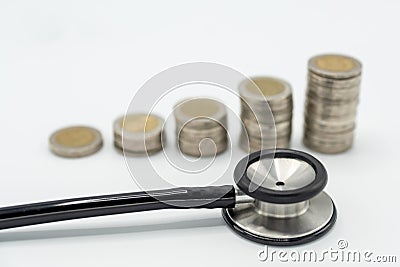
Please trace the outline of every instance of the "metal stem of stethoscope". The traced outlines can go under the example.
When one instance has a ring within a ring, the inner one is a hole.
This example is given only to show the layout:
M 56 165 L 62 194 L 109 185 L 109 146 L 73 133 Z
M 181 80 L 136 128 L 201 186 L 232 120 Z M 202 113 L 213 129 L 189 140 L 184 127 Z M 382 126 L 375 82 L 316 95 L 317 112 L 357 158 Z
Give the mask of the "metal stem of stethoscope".
M 202 187 L 189 187 L 150 191 L 88 197 L 51 201 L 0 208 L 0 229 L 5 229 L 38 224 L 82 218 L 163 209 L 208 208 L 223 208 L 223 217 L 229 226 L 240 235 L 248 239 L 265 244 L 280 245 L 291 245 L 304 243 L 314 240 L 328 231 L 333 225 L 336 219 L 336 209 L 331 199 L 323 190 L 327 181 L 327 173 L 322 164 L 315 158 L 303 152 L 285 149 L 258 151 L 241 160 L 236 167 L 234 177 L 237 187 L 230 185 Z M 270 168 L 266 171 L 264 167 L 269 164 Z

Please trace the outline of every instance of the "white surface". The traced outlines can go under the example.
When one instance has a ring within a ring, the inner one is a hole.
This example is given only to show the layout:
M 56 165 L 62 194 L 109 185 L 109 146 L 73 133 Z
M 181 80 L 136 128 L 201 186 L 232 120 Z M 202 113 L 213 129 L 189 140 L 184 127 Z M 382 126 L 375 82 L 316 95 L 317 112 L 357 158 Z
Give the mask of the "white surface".
M 188 1 L 142 1 L 138 3 L 126 1 L 1 1 L 0 6 L 0 123 L 1 171 L 0 206 L 77 196 L 130 191 L 138 189 L 130 177 L 122 157 L 114 151 L 112 144 L 112 121 L 124 112 L 136 89 L 153 75 L 168 67 L 186 62 L 199 61 L 217 62 L 234 68 L 248 75 L 272 74 L 288 80 L 294 88 L 295 110 L 293 148 L 306 150 L 301 143 L 303 106 L 306 82 L 306 65 L 308 58 L 318 53 L 337 52 L 355 56 L 363 62 L 363 77 L 355 146 L 351 151 L 338 155 L 316 155 L 328 168 L 330 180 L 326 190 L 334 199 L 339 211 L 337 224 L 329 234 L 320 240 L 299 248 L 321 250 L 335 247 L 338 239 L 346 239 L 352 249 L 368 249 L 376 253 L 400 256 L 397 242 L 400 236 L 398 224 L 399 182 L 398 168 L 400 143 L 400 129 L 397 109 L 400 95 L 398 88 L 400 39 L 398 33 L 400 3 L 394 1 L 244 1 L 240 4 L 232 2 L 202 1 L 195 4 Z M 197 210 L 193 211 L 161 211 L 73 221 L 0 231 L 0 267 L 21 266 L 202 266 L 206 265 L 249 266 L 261 264 L 256 257 L 261 246 L 238 237 L 225 226 L 218 210 Z M 57 128 L 76 123 L 93 125 L 103 132 L 105 147 L 94 156 L 78 160 L 67 160 L 53 156 L 48 150 L 47 137 Z

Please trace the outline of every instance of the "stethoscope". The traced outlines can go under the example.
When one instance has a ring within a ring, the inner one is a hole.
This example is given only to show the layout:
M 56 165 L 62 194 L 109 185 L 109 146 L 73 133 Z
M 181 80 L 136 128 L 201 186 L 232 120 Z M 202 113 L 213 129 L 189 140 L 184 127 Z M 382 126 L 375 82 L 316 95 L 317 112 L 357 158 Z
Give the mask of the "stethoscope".
M 327 173 L 322 163 L 312 156 L 304 152 L 288 149 L 278 149 L 255 152 L 240 160 L 234 171 L 234 179 L 236 186 L 231 185 L 200 187 L 185 187 L 161 190 L 86 197 L 36 203 L 0 208 L 0 229 L 5 229 L 52 222 L 83 218 L 162 209 L 191 208 L 222 208 L 222 215 L 225 221 L 234 232 L 247 239 L 264 244 L 273 245 L 291 245 L 302 244 L 317 239 L 331 229 L 336 220 L 336 209 L 332 200 L 323 190 L 327 182 Z

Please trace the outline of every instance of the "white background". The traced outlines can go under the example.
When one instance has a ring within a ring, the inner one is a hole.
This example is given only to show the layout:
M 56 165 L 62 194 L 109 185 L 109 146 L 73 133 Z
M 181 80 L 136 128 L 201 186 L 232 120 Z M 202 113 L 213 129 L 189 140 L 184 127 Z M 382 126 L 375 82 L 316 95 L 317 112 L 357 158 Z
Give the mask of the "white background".
M 323 155 L 313 152 L 326 166 L 329 172 L 329 182 L 326 190 L 333 198 L 338 208 L 338 221 L 333 230 L 320 240 L 297 248 L 321 250 L 335 248 L 339 239 L 347 240 L 351 249 L 370 250 L 376 254 L 400 255 L 397 241 L 400 236 L 398 224 L 400 127 L 397 112 L 400 94 L 398 81 L 400 56 L 399 49 L 400 2 L 390 1 L 200 1 L 157 1 L 0 1 L 0 180 L 0 206 L 4 206 L 59 198 L 132 191 L 136 190 L 123 159 L 112 147 L 112 121 L 125 111 L 134 93 L 145 81 L 166 68 L 186 62 L 199 61 L 217 62 L 234 68 L 248 75 L 275 75 L 287 80 L 293 85 L 295 105 L 292 147 L 308 151 L 301 143 L 307 60 L 317 53 L 334 52 L 350 54 L 363 62 L 363 76 L 355 143 L 353 150 L 337 155 Z M 258 261 L 257 253 L 263 246 L 241 239 L 225 226 L 218 210 L 151 212 L 72 221 L 0 231 L 0 267 L 19 266 L 198 266 L 213 265 L 240 266 L 267 265 Z M 98 153 L 84 159 L 68 160 L 54 156 L 48 150 L 48 137 L 55 129 L 72 124 L 89 124 L 102 131 L 106 146 Z

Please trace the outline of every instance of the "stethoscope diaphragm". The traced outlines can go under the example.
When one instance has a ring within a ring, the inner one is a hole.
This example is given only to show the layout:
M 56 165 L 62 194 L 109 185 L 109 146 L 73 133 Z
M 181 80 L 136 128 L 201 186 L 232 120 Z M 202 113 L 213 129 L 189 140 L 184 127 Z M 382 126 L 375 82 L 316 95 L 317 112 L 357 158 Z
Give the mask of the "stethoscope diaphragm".
M 314 240 L 328 231 L 336 221 L 336 208 L 330 197 L 323 190 L 327 182 L 327 173 L 324 167 L 317 159 L 306 153 L 298 151 L 285 149 L 267 150 L 253 153 L 239 162 L 234 173 L 234 178 L 239 190 L 250 198 L 232 208 L 223 208 L 223 216 L 227 224 L 237 233 L 246 238 L 260 243 L 272 245 L 293 245 L 305 243 Z

